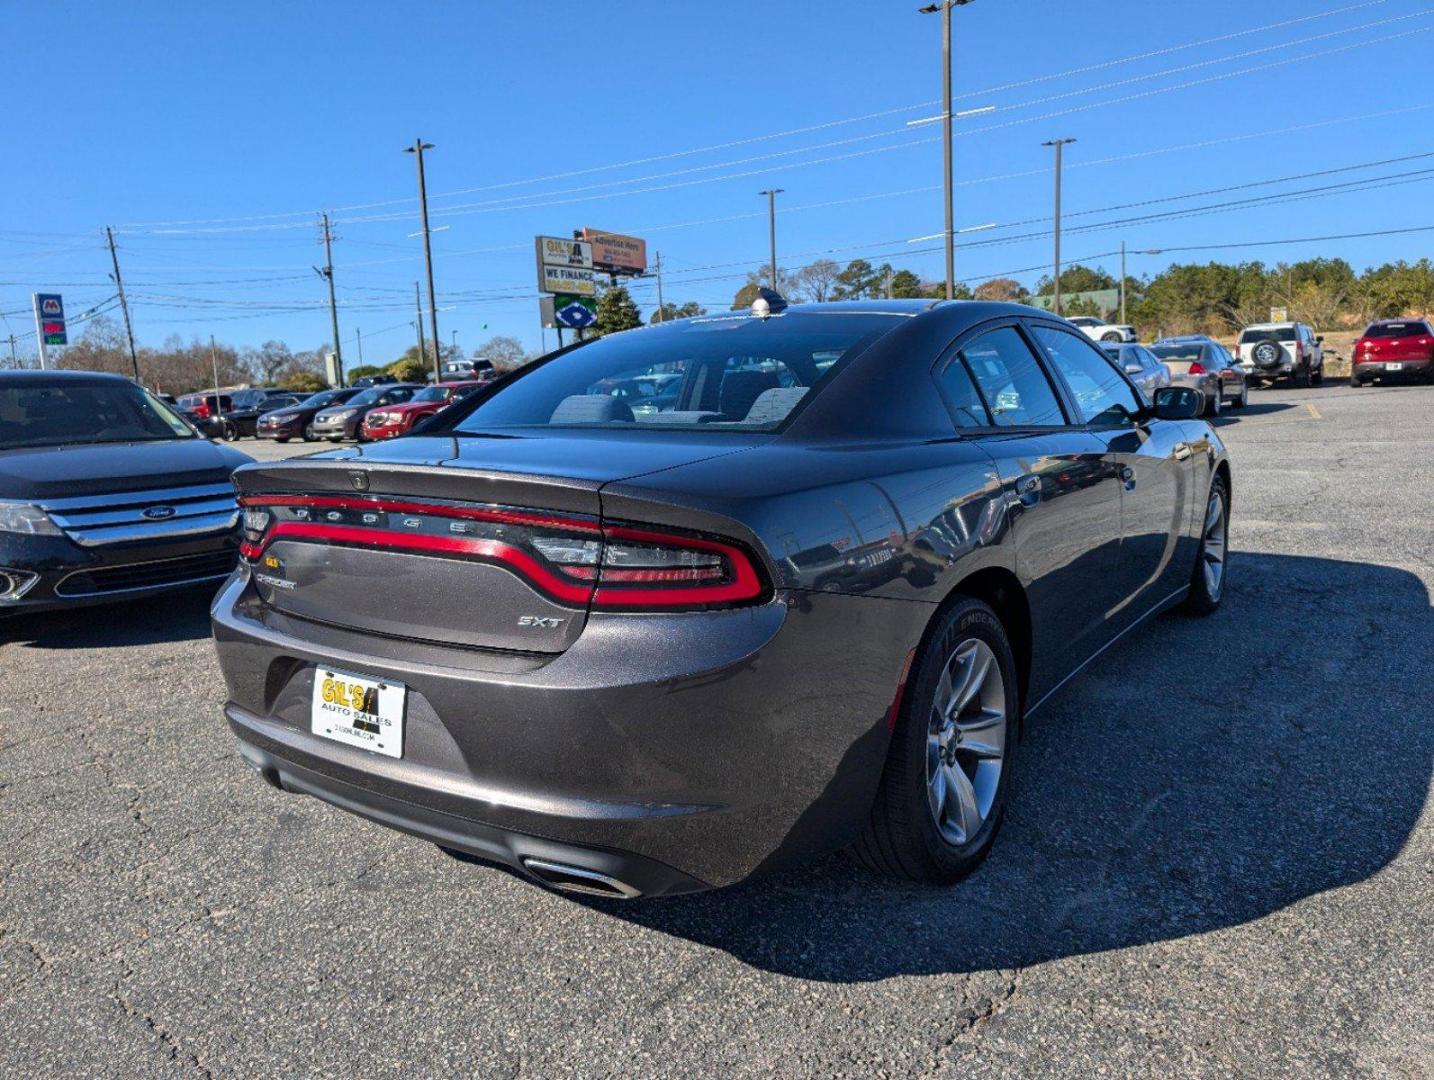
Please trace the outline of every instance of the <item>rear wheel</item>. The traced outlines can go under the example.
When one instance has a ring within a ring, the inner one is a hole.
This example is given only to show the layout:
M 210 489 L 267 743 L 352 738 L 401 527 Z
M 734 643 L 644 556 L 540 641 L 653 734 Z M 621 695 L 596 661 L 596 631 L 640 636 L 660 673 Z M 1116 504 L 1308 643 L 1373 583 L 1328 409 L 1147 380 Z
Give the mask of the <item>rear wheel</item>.
M 1248 383 L 1242 383 L 1239 396 L 1234 402 L 1235 407 L 1243 409 L 1248 405 L 1249 395 L 1249 388 Z
M 1309 368 L 1306 368 L 1291 375 L 1291 381 L 1292 385 L 1297 388 L 1308 388 L 1311 384 L 1311 374 Z
M 1213 396 L 1207 403 L 1205 411 L 1206 416 L 1213 419 L 1217 418 L 1221 415 L 1222 407 L 1222 393 L 1218 388 Z
M 1228 490 L 1223 478 L 1217 476 L 1212 482 L 1203 525 L 1200 545 L 1192 573 L 1190 590 L 1184 605 L 1186 612 L 1198 615 L 1207 615 L 1216 611 L 1222 600 L 1226 578 L 1228 543 L 1228 515 L 1229 501 Z
M 227 441 L 236 441 L 241 438 L 241 434 L 237 424 L 231 421 L 226 420 L 223 424 L 222 433 L 223 438 Z
M 1324 379 L 1324 374 L 1322 364 L 1312 370 L 1309 377 L 1310 385 L 1315 386 L 1322 386 Z
M 1110 332 L 1103 334 L 1100 340 L 1107 343 L 1117 343 L 1123 341 L 1123 336 L 1117 332 Z
M 871 870 L 894 877 L 939 884 L 956 882 L 974 870 L 988 852 L 1004 818 L 1019 711 L 1015 663 L 1004 626 L 988 605 L 973 599 L 962 599 L 944 614 L 914 665 L 892 738 L 881 783 L 866 829 L 851 849 L 854 856 Z

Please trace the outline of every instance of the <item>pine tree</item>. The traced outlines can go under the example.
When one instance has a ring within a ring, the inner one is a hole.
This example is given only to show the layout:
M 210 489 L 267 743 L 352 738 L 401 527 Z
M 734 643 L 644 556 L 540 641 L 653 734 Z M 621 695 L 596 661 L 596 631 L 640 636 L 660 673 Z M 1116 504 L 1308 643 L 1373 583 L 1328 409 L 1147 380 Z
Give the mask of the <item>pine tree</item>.
M 605 290 L 598 303 L 595 330 L 600 335 L 636 328 L 643 325 L 639 309 L 626 288 L 621 286 L 615 286 Z

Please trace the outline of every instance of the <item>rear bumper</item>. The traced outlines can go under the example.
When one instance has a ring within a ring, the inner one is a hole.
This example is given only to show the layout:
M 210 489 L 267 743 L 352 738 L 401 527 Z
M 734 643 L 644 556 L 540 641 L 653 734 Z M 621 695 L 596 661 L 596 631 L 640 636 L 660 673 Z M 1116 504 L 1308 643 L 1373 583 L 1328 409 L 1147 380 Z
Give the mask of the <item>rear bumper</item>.
M 1410 359 L 1396 360 L 1355 360 L 1352 365 L 1352 373 L 1358 378 L 1371 378 L 1383 375 L 1422 376 L 1434 372 L 1434 358 L 1426 357 L 1415 357 Z
M 400 642 L 283 616 L 259 604 L 242 569 L 221 592 L 212 609 L 215 639 L 230 699 L 225 712 L 249 763 L 286 790 L 303 792 L 434 842 L 521 868 L 525 858 L 546 859 L 618 878 L 651 895 L 733 883 L 768 867 L 837 848 L 853 839 L 864 823 L 879 780 L 889 737 L 884 718 L 907 653 L 918 641 L 931 610 L 924 604 L 828 594 L 795 594 L 754 609 L 673 615 L 595 615 L 567 652 L 546 657 Z M 404 758 L 392 759 L 315 736 L 308 727 L 314 668 L 320 663 L 404 683 L 408 688 Z

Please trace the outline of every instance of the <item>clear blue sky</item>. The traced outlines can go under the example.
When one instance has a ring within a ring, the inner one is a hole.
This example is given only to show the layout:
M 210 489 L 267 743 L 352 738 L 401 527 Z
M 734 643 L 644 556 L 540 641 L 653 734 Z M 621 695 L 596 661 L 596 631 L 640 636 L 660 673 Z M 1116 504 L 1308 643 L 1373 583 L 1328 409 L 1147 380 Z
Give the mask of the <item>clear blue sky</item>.
M 531 236 L 588 225 L 645 236 L 667 263 L 666 298 L 722 307 L 767 250 L 764 187 L 784 187 L 778 226 L 783 265 L 861 255 L 940 278 L 939 242 L 904 242 L 942 229 L 938 127 L 905 123 L 932 114 L 939 91 L 939 16 L 917 14 L 915 0 L 853 0 L 721 5 L 630 0 L 605 4 L 383 3 L 85 3 L 8 4 L 4 12 L 7 167 L 0 171 L 0 334 L 28 332 L 31 290 L 60 289 L 72 315 L 111 294 L 101 228 L 116 225 L 140 341 L 156 345 L 170 334 L 313 348 L 330 337 L 315 212 L 333 209 L 346 360 L 361 328 L 367 362 L 390 360 L 412 341 L 412 284 L 422 273 L 412 156 L 401 152 L 417 135 L 437 145 L 428 160 L 434 235 L 442 336 L 470 349 L 495 332 L 540 345 Z M 957 110 L 997 107 L 957 121 L 957 226 L 1003 225 L 1050 214 L 1049 138 L 1068 135 L 1067 213 L 1433 151 L 1434 91 L 1434 14 L 1422 0 L 1208 0 L 1202 4 L 980 0 L 955 12 Z M 1067 236 L 1067 261 L 1115 249 L 1229 243 L 1434 224 L 1434 186 L 1419 175 L 1386 187 Z M 1171 261 L 1340 255 L 1357 266 L 1429 254 L 1434 233 L 1240 250 L 1191 252 L 1131 260 L 1132 272 L 1151 272 Z M 957 277 L 978 279 L 1047 262 L 1048 237 L 993 243 L 1050 227 L 1040 222 L 962 236 L 991 244 L 958 252 Z M 1067 221 L 1067 226 L 1434 168 L 1434 157 Z M 640 282 L 634 295 L 650 306 L 654 289 Z M 1012 275 L 1033 285 L 1039 270 Z

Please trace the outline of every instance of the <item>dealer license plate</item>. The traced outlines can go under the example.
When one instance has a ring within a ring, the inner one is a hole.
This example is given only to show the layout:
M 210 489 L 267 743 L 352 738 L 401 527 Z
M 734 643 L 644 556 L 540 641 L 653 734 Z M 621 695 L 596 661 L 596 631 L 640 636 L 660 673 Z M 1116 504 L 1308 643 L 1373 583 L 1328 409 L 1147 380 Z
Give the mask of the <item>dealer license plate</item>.
M 401 684 L 321 666 L 315 670 L 311 710 L 311 730 L 312 734 L 395 758 L 402 758 L 406 688 Z

